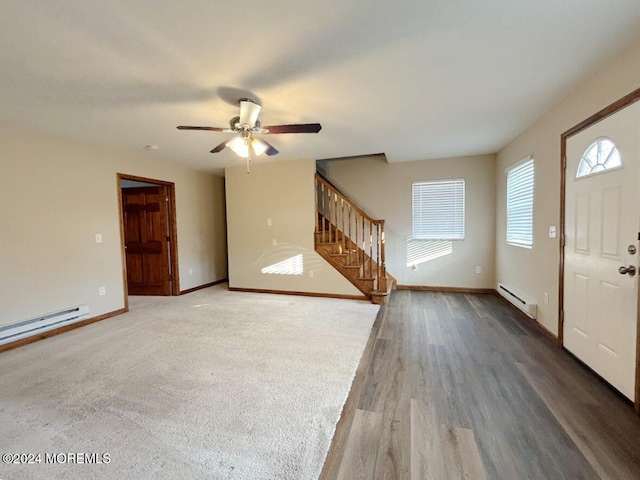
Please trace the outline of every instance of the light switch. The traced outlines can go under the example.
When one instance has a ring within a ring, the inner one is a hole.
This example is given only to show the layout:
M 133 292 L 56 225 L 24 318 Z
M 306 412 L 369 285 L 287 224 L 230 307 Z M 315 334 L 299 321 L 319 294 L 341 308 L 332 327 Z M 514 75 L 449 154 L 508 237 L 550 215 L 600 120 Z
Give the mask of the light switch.
M 95 235 L 95 239 L 96 243 L 102 243 L 102 235 L 100 233 L 96 233 Z
M 556 226 L 550 226 L 549 229 L 549 238 L 556 238 Z
M 267 226 L 272 226 L 272 220 L 273 219 L 269 218 L 267 220 Z

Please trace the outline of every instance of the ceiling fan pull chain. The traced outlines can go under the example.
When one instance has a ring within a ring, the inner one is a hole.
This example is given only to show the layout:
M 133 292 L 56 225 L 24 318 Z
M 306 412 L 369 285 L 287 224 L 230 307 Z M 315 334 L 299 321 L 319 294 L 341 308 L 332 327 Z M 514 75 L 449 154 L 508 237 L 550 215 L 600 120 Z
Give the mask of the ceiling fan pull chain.
M 245 143 L 247 147 L 246 168 L 247 174 L 251 173 L 250 172 L 250 165 L 252 148 L 251 137 L 250 135 L 249 135 L 245 137 Z

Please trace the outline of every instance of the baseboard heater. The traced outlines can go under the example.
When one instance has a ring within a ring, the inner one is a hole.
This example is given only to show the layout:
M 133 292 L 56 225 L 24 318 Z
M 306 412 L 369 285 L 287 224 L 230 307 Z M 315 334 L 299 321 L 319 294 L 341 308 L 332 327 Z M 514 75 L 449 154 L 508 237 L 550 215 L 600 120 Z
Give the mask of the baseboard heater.
M 536 319 L 537 313 L 537 305 L 523 295 L 511 288 L 499 282 L 498 287 L 498 293 L 532 319 Z
M 20 322 L 0 327 L 0 345 L 19 340 L 34 335 L 48 331 L 83 320 L 89 315 L 89 305 L 81 305 Z

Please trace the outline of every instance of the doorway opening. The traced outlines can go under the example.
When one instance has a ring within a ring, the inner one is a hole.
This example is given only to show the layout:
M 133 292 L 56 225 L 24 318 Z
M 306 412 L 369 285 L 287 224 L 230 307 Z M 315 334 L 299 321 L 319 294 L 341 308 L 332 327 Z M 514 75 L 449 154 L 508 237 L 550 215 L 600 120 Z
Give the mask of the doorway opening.
M 171 182 L 117 173 L 117 184 L 119 201 L 124 290 L 125 294 L 125 306 L 128 310 L 128 295 L 150 295 L 163 296 L 180 295 L 178 269 L 176 214 L 175 201 L 175 185 Z

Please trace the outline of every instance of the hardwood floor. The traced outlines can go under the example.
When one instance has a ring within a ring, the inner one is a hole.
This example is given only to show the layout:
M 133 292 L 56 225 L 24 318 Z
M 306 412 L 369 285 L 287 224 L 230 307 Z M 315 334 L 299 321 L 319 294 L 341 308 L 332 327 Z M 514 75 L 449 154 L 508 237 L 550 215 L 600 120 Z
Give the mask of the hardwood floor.
M 630 404 L 532 325 L 494 295 L 405 291 L 394 291 L 388 305 L 381 308 L 324 466 L 322 479 L 568 479 L 640 479 L 640 421 Z

